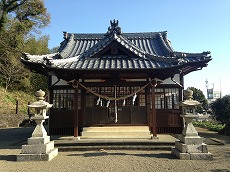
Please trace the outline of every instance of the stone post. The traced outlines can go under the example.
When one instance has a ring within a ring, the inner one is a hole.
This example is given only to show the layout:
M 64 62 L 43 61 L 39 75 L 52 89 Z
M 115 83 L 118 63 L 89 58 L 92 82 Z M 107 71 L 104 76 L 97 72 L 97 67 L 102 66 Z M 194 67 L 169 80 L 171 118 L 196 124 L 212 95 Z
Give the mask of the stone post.
M 179 103 L 179 107 L 181 105 L 183 114 L 180 116 L 183 117 L 185 122 L 185 126 L 182 132 L 182 135 L 179 136 L 179 141 L 175 141 L 175 148 L 172 148 L 172 154 L 176 155 L 179 159 L 190 160 L 201 160 L 199 159 L 206 160 L 212 160 L 213 158 L 212 154 L 208 152 L 208 150 L 207 145 L 203 143 L 203 138 L 199 136 L 198 137 L 198 133 L 192 123 L 195 118 L 197 118 L 197 116 L 195 112 L 195 108 L 200 104 L 199 102 L 192 99 L 193 94 L 192 90 L 184 90 L 184 94 L 185 100 Z
M 54 141 L 50 141 L 50 136 L 47 136 L 47 133 L 43 125 L 44 121 L 49 118 L 46 114 L 47 110 L 53 106 L 47 102 L 44 101 L 45 92 L 41 90 L 40 90 L 36 92 L 37 101 L 29 105 L 28 104 L 28 108 L 34 108 L 35 110 L 35 114 L 31 117 L 36 123 L 37 124 L 32 134 L 32 137 L 28 138 L 27 145 L 22 145 L 21 154 L 17 155 L 17 161 L 49 161 L 55 157 L 58 153 L 58 149 L 54 147 Z

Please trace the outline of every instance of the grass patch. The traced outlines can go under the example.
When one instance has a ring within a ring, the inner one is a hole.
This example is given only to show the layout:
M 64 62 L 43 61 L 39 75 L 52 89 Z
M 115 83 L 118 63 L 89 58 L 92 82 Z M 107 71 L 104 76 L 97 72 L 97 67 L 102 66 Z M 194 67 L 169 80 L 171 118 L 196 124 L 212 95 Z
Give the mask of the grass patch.
M 28 102 L 34 102 L 35 100 L 35 96 L 33 95 L 31 95 L 22 91 L 7 91 L 2 87 L 0 87 L 0 113 L 3 114 L 11 114 L 16 112 L 16 103 L 18 100 L 18 108 L 19 114 L 27 114 L 27 106 Z
M 205 128 L 211 131 L 213 131 L 220 132 L 225 126 L 226 125 L 218 124 L 208 121 L 201 122 L 197 121 L 194 121 L 193 124 L 195 126 Z

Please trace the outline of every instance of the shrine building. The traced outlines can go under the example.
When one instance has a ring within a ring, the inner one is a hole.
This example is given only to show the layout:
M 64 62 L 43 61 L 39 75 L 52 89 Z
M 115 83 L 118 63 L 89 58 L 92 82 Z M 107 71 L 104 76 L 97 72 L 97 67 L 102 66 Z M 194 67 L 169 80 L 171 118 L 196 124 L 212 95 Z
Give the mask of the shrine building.
M 123 33 L 119 25 L 117 20 L 112 20 L 106 33 L 94 33 L 90 34 L 84 33 L 76 34 L 64 32 L 64 38 L 57 53 L 44 55 L 32 55 L 24 53 L 22 59 L 23 64 L 32 71 L 49 77 L 49 96 L 50 102 L 53 106 L 50 111 L 49 118 L 49 135 L 69 135 L 80 136 L 84 128 L 91 126 L 148 126 L 149 130 L 153 136 L 162 133 L 181 133 L 183 126 L 183 122 L 180 116 L 182 114 L 181 110 L 177 105 L 183 98 L 182 94 L 184 82 L 183 77 L 193 71 L 200 70 L 207 65 L 211 59 L 210 52 L 192 53 L 180 52 L 174 51 L 165 31 L 157 32 Z

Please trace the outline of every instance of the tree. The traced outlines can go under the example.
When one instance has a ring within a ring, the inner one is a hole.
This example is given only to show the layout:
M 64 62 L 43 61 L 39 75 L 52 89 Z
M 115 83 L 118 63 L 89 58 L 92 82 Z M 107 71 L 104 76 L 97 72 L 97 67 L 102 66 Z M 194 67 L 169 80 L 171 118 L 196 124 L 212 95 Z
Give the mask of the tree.
M 6 90 L 8 90 L 8 88 L 19 84 L 22 80 L 27 78 L 28 77 L 28 73 L 27 75 L 23 75 L 24 72 L 25 74 L 25 70 L 24 68 L 20 68 L 18 67 L 20 64 L 19 65 L 17 60 L 6 61 L 8 60 L 2 60 L 0 64 L 0 76 L 2 80 L 2 83 Z
M 221 122 L 222 124 L 226 124 L 225 129 L 224 127 L 224 131 L 226 135 L 230 135 L 230 95 L 227 95 L 222 98 L 220 98 L 215 101 L 210 104 L 212 105 L 210 105 L 213 112 L 213 114 L 217 121 Z
M 228 95 L 221 98 L 220 98 L 215 101 L 210 104 L 212 105 L 210 105 L 216 119 L 217 120 L 223 123 L 224 124 L 230 123 L 230 95 Z
M 42 37 L 38 41 L 35 37 L 31 37 L 32 33 L 36 33 L 39 29 L 44 27 L 48 25 L 50 21 L 50 16 L 46 9 L 42 0 L 0 0 L 0 72 L 1 77 L 0 80 L 0 84 L 4 86 L 6 89 L 15 88 L 31 87 L 30 79 L 32 74 L 29 70 L 25 70 L 24 66 L 20 63 L 21 52 L 27 52 L 33 54 L 45 54 L 49 52 L 48 45 L 48 36 Z
M 48 77 L 37 73 L 32 73 L 30 80 L 31 85 L 30 90 L 30 92 L 34 93 L 35 92 L 39 90 L 40 89 L 44 90 L 42 91 L 47 91 L 48 89 Z
M 52 47 L 54 48 L 50 49 L 50 53 L 57 53 L 59 48 L 61 47 L 59 46 L 55 46 L 57 47 Z
M 23 47 L 23 51 L 28 53 L 32 55 L 37 55 L 48 54 L 50 51 L 48 47 L 48 45 L 49 37 L 47 36 L 43 36 L 39 38 L 33 37 L 28 38 L 30 39 L 25 40 L 24 46 Z
M 32 37 L 27 40 L 23 49 L 24 51 L 33 55 L 38 54 L 36 55 L 48 54 L 50 51 L 48 47 L 48 43 L 49 37 L 45 36 L 41 37 L 42 38 L 37 39 L 34 37 Z M 40 89 L 45 90 L 49 89 L 48 88 L 48 80 L 47 76 L 45 76 L 35 73 L 31 73 L 29 80 L 30 80 L 30 84 L 29 86 L 30 90 L 28 91 L 34 92 Z
M 208 108 L 208 102 L 206 98 L 205 97 L 205 96 L 201 90 L 194 87 L 189 87 L 188 89 L 192 90 L 193 92 L 193 99 L 199 101 L 201 104 L 202 105 L 198 107 L 197 110 L 198 113 L 202 113 L 204 111 L 202 110 L 207 110 Z
M 28 77 L 28 73 L 25 69 L 20 62 L 18 57 L 20 56 L 20 47 L 21 49 L 23 40 L 23 36 L 19 34 L 18 35 L 12 32 L 8 32 L 4 31 L 0 32 L 0 71 L 1 85 L 5 87 L 5 89 L 11 88 L 16 84 L 17 86 L 21 79 L 26 78 Z
M 15 16 L 15 21 L 16 19 L 21 26 L 21 27 L 25 29 L 24 31 L 30 31 L 33 27 L 37 28 L 41 28 L 46 26 L 49 24 L 50 20 L 50 15 L 47 11 L 42 0 L 1 0 L 0 3 L 0 31 L 4 30 L 9 19 L 8 16 L 11 15 Z

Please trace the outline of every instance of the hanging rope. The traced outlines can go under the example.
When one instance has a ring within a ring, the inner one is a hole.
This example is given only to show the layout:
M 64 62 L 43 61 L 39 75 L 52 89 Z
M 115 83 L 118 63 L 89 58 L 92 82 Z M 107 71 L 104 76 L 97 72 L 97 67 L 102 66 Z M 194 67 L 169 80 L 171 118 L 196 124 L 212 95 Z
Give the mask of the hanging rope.
M 133 96 L 144 89 L 150 84 L 152 85 L 152 81 L 155 79 L 152 80 L 146 84 L 136 91 L 128 95 L 121 97 L 116 98 L 112 97 L 109 97 L 105 95 L 98 94 L 98 93 L 94 91 L 89 88 L 88 88 L 79 82 L 75 80 L 72 80 L 67 83 L 69 84 L 71 83 L 74 88 L 78 88 L 79 85 L 87 91 L 98 97 L 109 101 L 110 99 L 110 101 L 117 100 L 123 100 Z

